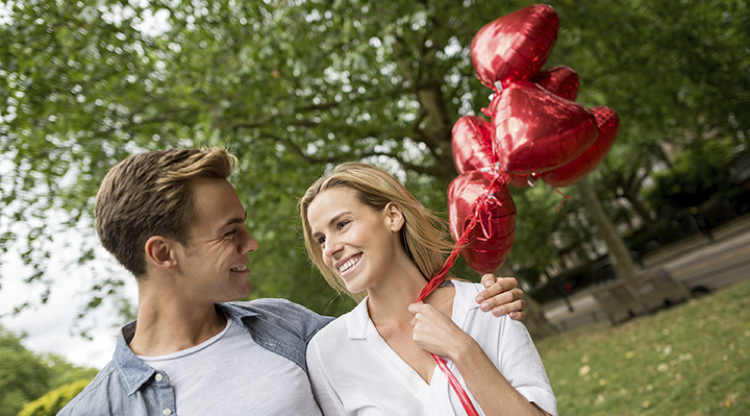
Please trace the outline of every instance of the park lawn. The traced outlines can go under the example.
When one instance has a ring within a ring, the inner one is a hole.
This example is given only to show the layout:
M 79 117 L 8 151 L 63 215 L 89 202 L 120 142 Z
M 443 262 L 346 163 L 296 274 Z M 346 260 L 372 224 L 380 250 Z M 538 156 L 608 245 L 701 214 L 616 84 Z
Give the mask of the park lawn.
M 536 343 L 558 401 L 559 415 L 750 415 L 750 279 L 734 285 L 663 311 L 615 326 L 602 322 L 547 337 Z

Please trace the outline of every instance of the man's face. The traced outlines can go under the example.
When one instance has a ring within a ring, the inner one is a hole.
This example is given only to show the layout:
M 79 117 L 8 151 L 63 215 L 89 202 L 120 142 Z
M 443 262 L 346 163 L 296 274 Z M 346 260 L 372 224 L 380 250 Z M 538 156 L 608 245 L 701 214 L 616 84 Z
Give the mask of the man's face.
M 203 302 L 224 302 L 247 298 L 250 293 L 248 262 L 248 253 L 258 248 L 258 243 L 249 233 L 244 224 L 246 213 L 232 185 L 226 179 L 199 178 L 191 181 L 196 216 L 190 228 L 190 243 L 186 246 L 179 246 L 177 252 L 180 274 L 179 289 L 190 301 Z

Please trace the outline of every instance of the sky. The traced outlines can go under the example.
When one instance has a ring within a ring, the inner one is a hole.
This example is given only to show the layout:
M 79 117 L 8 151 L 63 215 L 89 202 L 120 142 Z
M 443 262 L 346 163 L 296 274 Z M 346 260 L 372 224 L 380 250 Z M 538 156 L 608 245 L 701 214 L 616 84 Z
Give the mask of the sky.
M 55 234 L 53 238 L 54 251 L 46 267 L 54 281 L 47 304 L 38 305 L 42 286 L 25 284 L 22 279 L 31 275 L 31 268 L 24 266 L 17 246 L 11 245 L 10 250 L 0 258 L 0 322 L 5 328 L 17 333 L 25 332 L 28 336 L 21 342 L 27 348 L 38 353 L 54 353 L 64 357 L 76 365 L 102 368 L 111 358 L 120 326 L 124 323 L 113 305 L 106 301 L 93 313 L 79 321 L 75 318 L 90 299 L 87 295 L 95 278 L 92 270 L 96 270 L 98 277 L 108 273 L 117 273 L 126 283 L 122 292 L 133 305 L 137 305 L 137 286 L 133 277 L 123 268 L 99 245 L 91 229 L 84 231 L 70 229 Z M 168 12 L 162 9 L 155 14 L 148 10 L 141 16 L 142 22 L 137 28 L 154 37 L 168 29 Z M 88 246 L 98 247 L 95 259 L 80 267 L 75 260 L 81 255 L 79 248 L 83 239 L 88 239 Z M 14 316 L 9 315 L 13 308 L 28 300 L 39 306 L 24 311 Z M 8 4 L 0 1 L 0 25 L 11 21 Z M 107 14 L 113 20 L 119 19 L 118 14 L 126 15 L 134 13 L 132 8 L 115 8 Z M 88 340 L 76 334 L 78 325 L 87 328 L 92 340 Z M 3 172 L 9 168 L 8 159 L 3 156 L 0 160 L 0 180 Z M 144 7 L 148 0 L 133 0 Z M 51 214 L 46 221 L 55 222 Z M 23 224 L 11 224 L 22 229 Z
M 124 323 L 112 303 L 105 300 L 98 309 L 78 322 L 77 315 L 90 299 L 87 295 L 94 280 L 94 270 L 102 277 L 106 272 L 121 275 L 126 283 L 122 292 L 133 304 L 137 304 L 137 286 L 133 277 L 101 248 L 96 253 L 96 259 L 82 266 L 75 261 L 80 255 L 80 244 L 83 238 L 94 239 L 93 235 L 84 235 L 76 229 L 58 233 L 52 238 L 55 249 L 47 265 L 48 273 L 55 277 L 48 303 L 40 306 L 39 297 L 42 286 L 24 283 L 23 279 L 31 274 L 30 268 L 23 265 L 17 246 L 12 246 L 7 254 L 3 255 L 0 267 L 0 324 L 15 333 L 27 332 L 27 337 L 21 341 L 25 347 L 37 353 L 54 353 L 79 366 L 101 368 L 112 358 L 119 327 Z M 15 316 L 9 315 L 13 308 L 27 300 L 38 306 L 23 311 Z M 88 340 L 77 334 L 77 327 L 91 328 L 87 333 L 94 339 Z

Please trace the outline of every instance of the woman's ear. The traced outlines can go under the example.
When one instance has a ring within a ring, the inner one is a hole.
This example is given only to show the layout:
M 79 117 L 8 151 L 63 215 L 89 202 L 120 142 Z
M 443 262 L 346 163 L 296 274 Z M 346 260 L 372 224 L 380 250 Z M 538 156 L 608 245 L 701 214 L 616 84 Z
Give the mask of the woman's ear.
M 386 214 L 389 227 L 390 227 L 391 231 L 396 232 L 400 231 L 403 227 L 405 223 L 405 217 L 402 211 L 395 203 L 389 202 L 386 206 L 384 210 Z
M 152 236 L 147 241 L 144 246 L 147 262 L 160 269 L 170 272 L 176 272 L 178 269 L 177 261 L 173 251 L 173 246 L 174 244 L 172 240 L 161 236 Z

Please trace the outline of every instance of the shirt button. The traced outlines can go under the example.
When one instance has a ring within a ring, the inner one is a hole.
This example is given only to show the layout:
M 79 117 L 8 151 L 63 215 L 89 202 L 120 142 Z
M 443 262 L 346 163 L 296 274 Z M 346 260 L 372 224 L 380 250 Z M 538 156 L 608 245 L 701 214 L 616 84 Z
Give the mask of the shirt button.
M 161 374 L 157 373 L 155 377 L 155 379 L 157 382 L 161 382 L 163 380 L 163 376 Z M 166 413 L 169 409 L 165 409 L 165 415 L 170 413 Z
M 164 409 L 163 412 L 164 415 L 168 415 L 167 416 L 172 414 L 172 411 L 168 408 L 166 409 Z

